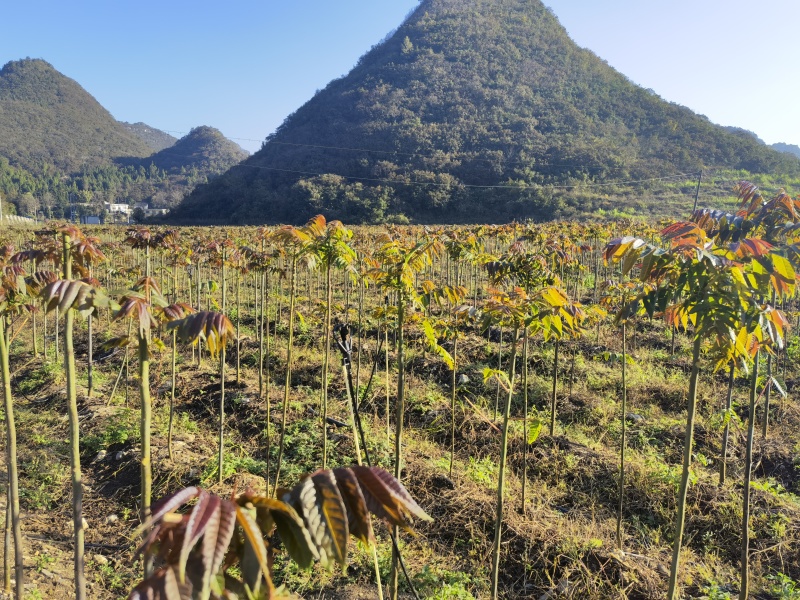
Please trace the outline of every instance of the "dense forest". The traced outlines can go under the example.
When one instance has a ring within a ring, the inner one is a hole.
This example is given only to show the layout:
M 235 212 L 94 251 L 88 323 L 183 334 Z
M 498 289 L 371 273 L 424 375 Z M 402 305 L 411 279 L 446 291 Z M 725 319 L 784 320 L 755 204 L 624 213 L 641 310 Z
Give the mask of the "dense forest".
M 241 148 L 212 127 L 197 127 L 180 140 L 143 123 L 119 123 L 76 82 L 60 73 L 44 60 L 25 59 L 7 63 L 0 71 L 0 193 L 6 201 L 5 211 L 33 217 L 62 218 L 71 214 L 71 205 L 75 206 L 77 216 L 84 214 L 103 214 L 103 202 L 131 204 L 144 201 L 156 208 L 169 208 L 177 204 L 188 191 L 225 171 L 246 157 Z
M 767 173 L 800 171 L 800 161 L 775 151 L 743 131 L 730 131 L 633 83 L 590 51 L 577 47 L 552 13 L 538 0 L 425 0 L 391 36 L 365 54 L 347 76 L 334 81 L 288 118 L 254 156 L 208 186 L 196 190 L 174 215 L 176 222 L 299 222 L 320 211 L 351 222 L 412 219 L 423 222 L 497 222 L 521 217 L 544 218 L 571 216 L 595 208 L 586 194 L 558 187 L 657 178 L 717 167 Z
M 118 157 L 134 157 L 143 158 L 153 153 L 148 145 L 118 122 L 89 94 L 75 81 L 61 74 L 48 63 L 38 59 L 27 59 L 7 63 L 0 71 L 0 156 L 6 157 L 10 163 L 37 174 L 51 167 L 67 174 L 107 164 Z

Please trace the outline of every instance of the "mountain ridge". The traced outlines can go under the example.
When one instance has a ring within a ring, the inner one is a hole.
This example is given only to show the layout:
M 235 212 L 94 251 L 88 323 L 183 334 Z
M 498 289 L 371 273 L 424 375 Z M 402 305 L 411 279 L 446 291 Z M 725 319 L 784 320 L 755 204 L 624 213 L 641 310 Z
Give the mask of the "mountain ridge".
M 760 172 L 798 170 L 800 163 L 745 136 L 732 133 L 684 107 L 666 101 L 635 84 L 590 51 L 576 46 L 550 10 L 538 0 L 424 0 L 388 39 L 370 49 L 347 75 L 332 82 L 289 116 L 252 157 L 207 186 L 199 186 L 174 212 L 175 222 L 251 223 L 256 222 L 301 222 L 318 212 L 353 222 L 373 222 L 403 214 L 420 221 L 463 222 L 486 219 L 547 218 L 562 206 L 581 211 L 578 200 L 547 190 L 576 183 L 652 178 L 717 166 Z
M 145 157 L 153 152 L 143 141 L 131 133 L 74 80 L 60 73 L 49 63 L 41 59 L 24 59 L 9 62 L 0 69 L 0 155 L 7 157 L 11 163 L 35 173 L 48 164 L 66 172 L 99 166 L 119 157 Z
M 154 153 L 165 149 L 175 144 L 179 140 L 170 134 L 150 126 L 142 122 L 130 123 L 120 121 L 124 128 L 144 142 Z
M 100 214 L 104 202 L 119 203 L 147 202 L 156 207 L 170 208 L 178 203 L 185 194 L 199 184 L 207 182 L 247 156 L 236 144 L 225 138 L 218 130 L 204 126 L 198 127 L 180 140 L 141 122 L 131 123 L 118 122 L 76 81 L 60 73 L 49 63 L 41 59 L 24 59 L 9 62 L 0 69 L 0 194 L 16 206 L 21 214 L 32 216 L 40 213 L 47 217 L 64 218 L 71 212 L 70 204 L 79 203 L 79 214 Z

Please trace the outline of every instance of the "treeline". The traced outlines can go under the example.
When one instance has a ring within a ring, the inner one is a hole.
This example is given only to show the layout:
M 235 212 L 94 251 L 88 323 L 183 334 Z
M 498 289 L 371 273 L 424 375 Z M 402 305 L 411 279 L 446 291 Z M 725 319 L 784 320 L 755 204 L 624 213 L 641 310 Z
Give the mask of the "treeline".
M 143 165 L 133 166 L 106 166 L 84 171 L 73 176 L 66 175 L 52 168 L 46 168 L 42 174 L 34 175 L 23 169 L 10 165 L 7 159 L 0 157 L 0 191 L 4 202 L 9 202 L 15 206 L 17 214 L 24 216 L 60 219 L 69 217 L 71 203 L 77 204 L 77 214 L 102 214 L 104 202 L 115 203 L 131 203 L 147 201 L 154 207 L 171 207 L 180 200 L 188 187 L 192 187 L 207 181 L 207 177 L 194 169 L 182 169 L 177 175 L 172 175 L 152 164 L 146 169 Z

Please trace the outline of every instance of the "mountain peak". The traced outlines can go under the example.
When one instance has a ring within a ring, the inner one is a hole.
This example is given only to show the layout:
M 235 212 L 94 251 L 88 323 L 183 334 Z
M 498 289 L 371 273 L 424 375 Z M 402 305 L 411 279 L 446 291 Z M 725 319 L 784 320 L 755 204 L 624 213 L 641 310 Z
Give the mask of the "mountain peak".
M 53 165 L 66 172 L 99 165 L 120 157 L 144 157 L 152 152 L 145 143 L 125 129 L 87 92 L 76 82 L 60 73 L 49 63 L 41 59 L 26 59 L 6 63 L 0 71 L 0 155 L 6 156 L 12 164 L 37 173 L 46 165 Z
M 668 102 L 635 84 L 590 51 L 576 46 L 553 13 L 539 0 L 424 0 L 396 31 L 366 53 L 348 75 L 331 82 L 284 121 L 242 168 L 233 169 L 207 186 L 199 186 L 173 213 L 176 222 L 250 223 L 263 222 L 303 222 L 318 212 L 350 222 L 379 221 L 400 213 L 427 222 L 494 222 L 515 219 L 564 217 L 599 209 L 599 193 L 565 191 L 568 185 L 664 177 L 719 166 L 762 172 L 798 169 L 798 162 L 745 135 L 732 133 L 684 107 Z
M 199 126 L 194 128 L 185 136 L 179 140 L 172 146 L 161 151 L 148 158 L 145 162 L 154 164 L 159 168 L 169 172 L 176 172 L 193 169 L 211 176 L 218 175 L 247 158 L 248 154 L 241 149 L 238 145 L 227 139 L 218 129 L 207 126 Z

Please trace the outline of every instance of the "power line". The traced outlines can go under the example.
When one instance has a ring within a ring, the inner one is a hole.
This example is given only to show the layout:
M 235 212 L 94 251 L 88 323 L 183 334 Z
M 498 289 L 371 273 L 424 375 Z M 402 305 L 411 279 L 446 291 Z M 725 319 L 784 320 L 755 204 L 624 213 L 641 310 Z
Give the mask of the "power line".
M 395 185 L 411 185 L 445 187 L 460 187 L 474 189 L 508 189 L 512 190 L 545 189 L 564 189 L 587 188 L 622 185 L 628 185 L 640 183 L 681 179 L 690 176 L 694 177 L 697 173 L 682 173 L 659 177 L 635 180 L 631 180 L 596 183 L 565 185 L 497 185 L 455 184 L 436 182 L 408 181 L 343 175 L 332 173 L 321 173 L 286 169 L 256 165 L 249 165 L 241 163 L 231 168 L 251 168 L 317 177 L 325 175 L 332 175 L 346 179 L 362 181 L 385 183 Z
M 394 156 L 403 156 L 434 160 L 441 160 L 442 156 L 420 153 L 410 153 L 393 150 L 385 150 L 340 146 L 334 146 L 318 144 L 307 144 L 296 142 L 283 142 L 275 140 L 259 140 L 248 138 L 229 137 L 230 140 L 255 142 L 270 145 L 277 145 L 343 151 L 383 154 L 388 154 Z M 490 163 L 501 162 L 505 165 L 529 165 L 537 167 L 551 167 L 618 171 L 628 168 L 624 166 L 612 167 L 600 164 L 592 165 L 565 164 L 520 160 L 511 161 L 507 160 L 499 161 L 495 159 L 475 156 L 468 152 L 451 152 L 440 150 L 440 152 L 448 157 L 460 156 L 472 161 L 480 161 Z M 188 133 L 171 130 L 161 130 L 164 132 L 185 135 Z

